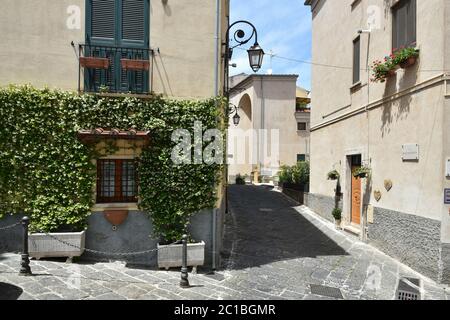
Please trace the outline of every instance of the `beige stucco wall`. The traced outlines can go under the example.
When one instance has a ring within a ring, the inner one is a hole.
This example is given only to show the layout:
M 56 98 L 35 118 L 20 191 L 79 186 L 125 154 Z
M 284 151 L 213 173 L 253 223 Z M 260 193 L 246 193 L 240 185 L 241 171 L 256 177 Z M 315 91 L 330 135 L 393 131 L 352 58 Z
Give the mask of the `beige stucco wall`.
M 297 121 L 295 109 L 296 95 L 296 82 L 297 76 L 281 76 L 277 75 L 273 76 L 255 76 L 249 78 L 243 83 L 239 85 L 239 90 L 231 95 L 230 101 L 237 106 L 241 105 L 243 97 L 249 97 L 251 101 L 251 121 L 240 110 L 241 122 L 237 128 L 245 130 L 252 129 L 264 129 L 268 130 L 268 140 L 266 138 L 267 150 L 271 150 L 272 144 L 270 137 L 271 130 L 278 130 L 279 134 L 279 160 L 278 165 L 294 165 L 297 160 L 297 154 L 309 154 L 309 132 L 297 132 Z M 239 173 L 244 174 L 250 174 L 254 166 L 248 165 L 230 165 L 229 171 L 229 175 L 233 176 Z M 261 155 L 254 158 L 258 159 L 262 158 L 261 142 L 258 143 L 259 148 L 250 148 L 254 154 Z M 268 161 L 257 161 L 258 165 L 261 162 L 260 170 L 271 169 Z M 229 118 L 231 123 L 230 130 L 235 128 L 231 119 L 233 115 Z M 307 121 L 309 127 L 309 114 L 304 121 Z
M 1 4 L 0 17 L 0 38 L 2 45 L 0 49 L 0 85 L 6 85 L 10 83 L 31 83 L 38 87 L 48 86 L 71 90 L 76 90 L 78 85 L 78 66 L 77 57 L 70 43 L 83 43 L 85 36 L 84 20 L 85 16 L 85 0 L 3 0 Z M 215 96 L 216 38 L 216 1 L 206 0 L 171 0 L 169 1 L 151 1 L 150 14 L 150 46 L 154 49 L 159 48 L 160 53 L 155 56 L 153 91 L 174 97 L 200 98 Z M 81 30 L 69 30 L 66 24 L 68 18 L 67 7 L 75 5 L 81 9 Z M 228 12 L 228 0 L 220 0 L 222 29 L 222 35 L 224 35 Z M 219 88 L 222 89 L 222 61 L 219 53 Z M 220 44 L 225 36 L 221 35 Z
M 361 153 L 365 164 L 370 164 L 373 171 L 372 185 L 366 189 L 365 194 L 369 203 L 375 206 L 442 221 L 443 225 L 449 225 L 448 207 L 443 205 L 443 188 L 450 185 L 444 177 L 444 159 L 450 156 L 448 142 L 448 100 L 445 96 L 444 77 L 444 58 L 450 51 L 444 51 L 448 37 L 449 24 L 445 19 L 445 0 L 417 1 L 417 44 L 420 49 L 420 60 L 413 68 L 397 71 L 397 76 L 384 83 L 369 82 L 367 70 L 361 70 L 361 85 L 351 90 L 352 80 L 353 39 L 357 36 L 357 29 L 366 29 L 368 6 L 379 6 L 381 15 L 380 28 L 371 32 L 369 45 L 369 34 L 361 34 L 361 49 L 362 69 L 376 59 L 381 59 L 392 51 L 392 26 L 389 1 L 377 0 L 362 0 L 352 8 L 352 0 L 333 1 L 328 0 L 319 2 L 313 16 L 313 60 L 318 63 L 339 66 L 334 68 L 313 66 L 312 87 L 311 179 L 311 193 L 334 196 L 335 182 L 326 181 L 326 173 L 334 168 L 341 172 L 344 197 L 344 215 L 348 216 L 350 208 L 350 175 L 346 155 Z M 402 144 L 418 143 L 420 147 L 420 160 L 416 162 L 402 162 Z M 395 187 L 388 193 L 384 187 L 384 179 L 391 179 Z M 374 190 L 382 191 L 382 198 L 378 203 L 373 197 Z M 450 234 L 448 226 L 443 234 Z

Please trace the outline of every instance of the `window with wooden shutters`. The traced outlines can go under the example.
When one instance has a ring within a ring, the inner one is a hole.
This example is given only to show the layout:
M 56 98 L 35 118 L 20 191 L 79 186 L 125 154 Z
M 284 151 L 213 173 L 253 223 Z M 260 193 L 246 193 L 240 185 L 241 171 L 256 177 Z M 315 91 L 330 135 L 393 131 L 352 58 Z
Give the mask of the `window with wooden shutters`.
M 109 92 L 121 92 L 144 93 L 148 92 L 150 76 L 148 70 L 127 70 L 121 67 L 121 59 L 142 60 L 149 60 L 151 56 L 149 46 L 149 0 L 86 0 L 86 45 L 85 56 L 92 56 L 109 59 L 109 69 L 95 69 L 85 70 L 85 90 L 98 92 L 102 86 L 107 87 Z
M 90 21 L 91 25 L 91 37 L 101 39 L 115 39 L 115 30 L 116 0 L 90 0 L 91 11 L 91 17 Z
M 137 178 L 134 160 L 101 159 L 97 161 L 97 203 L 130 203 L 137 202 Z
M 360 37 L 357 37 L 353 42 L 353 84 L 357 84 L 360 80 Z
M 416 42 L 416 0 L 401 0 L 392 8 L 393 16 L 393 50 L 398 49 L 402 47 L 414 46 Z
M 122 25 L 121 36 L 123 40 L 127 40 L 144 42 L 145 32 L 144 30 L 145 16 L 144 0 L 122 0 Z

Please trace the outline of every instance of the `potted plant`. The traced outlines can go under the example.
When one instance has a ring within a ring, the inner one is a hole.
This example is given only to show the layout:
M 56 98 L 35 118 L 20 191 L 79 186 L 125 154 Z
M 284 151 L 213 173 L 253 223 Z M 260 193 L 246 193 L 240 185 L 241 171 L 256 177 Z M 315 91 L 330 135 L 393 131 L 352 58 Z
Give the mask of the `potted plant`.
M 402 48 L 398 50 L 394 50 L 394 57 L 393 59 L 394 63 L 398 65 L 403 69 L 409 68 L 415 64 L 419 56 L 419 49 L 418 49 L 414 47 L 405 47 L 407 48 Z
M 371 173 L 371 169 L 369 167 L 365 166 L 361 166 L 353 171 L 352 173 L 355 178 L 359 178 L 363 179 L 369 177 L 370 173 Z
M 340 229 L 341 225 L 342 214 L 342 210 L 339 208 L 335 208 L 332 212 L 332 214 L 335 220 L 335 223 L 336 229 Z
M 374 61 L 373 65 L 371 66 L 373 75 L 372 80 L 374 82 L 380 82 L 382 83 L 386 81 L 386 79 L 395 76 L 396 72 L 396 63 L 395 65 L 390 57 L 386 57 L 384 62 L 383 62 L 379 60 Z
M 337 170 L 334 170 L 330 171 L 327 175 L 327 179 L 330 180 L 334 180 L 334 181 L 339 179 L 340 177 L 340 175 Z
M 236 185 L 244 185 L 246 184 L 245 179 L 246 178 L 242 177 L 239 173 L 236 177 L 235 181 Z

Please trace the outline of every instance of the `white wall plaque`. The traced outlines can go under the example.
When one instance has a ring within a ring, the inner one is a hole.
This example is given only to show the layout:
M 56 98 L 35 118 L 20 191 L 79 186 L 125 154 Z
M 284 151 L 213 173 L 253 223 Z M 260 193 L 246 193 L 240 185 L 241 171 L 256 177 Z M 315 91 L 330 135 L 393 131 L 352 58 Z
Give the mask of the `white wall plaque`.
M 402 158 L 404 161 L 413 160 L 419 160 L 419 145 L 417 144 L 406 144 L 402 146 Z
M 450 157 L 448 160 L 447 158 L 446 165 L 446 177 L 450 178 Z

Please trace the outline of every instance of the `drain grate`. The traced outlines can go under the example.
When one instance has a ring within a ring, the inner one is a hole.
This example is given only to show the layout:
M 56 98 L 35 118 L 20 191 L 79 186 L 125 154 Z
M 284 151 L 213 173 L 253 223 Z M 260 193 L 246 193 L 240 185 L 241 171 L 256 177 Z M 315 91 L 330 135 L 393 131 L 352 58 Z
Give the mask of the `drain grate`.
M 399 281 L 397 290 L 396 295 L 396 299 L 399 300 L 421 300 L 421 283 L 420 279 L 414 278 L 401 278 Z
M 329 297 L 339 299 L 344 299 L 340 289 L 337 288 L 320 285 L 310 284 L 311 293 L 317 295 Z

